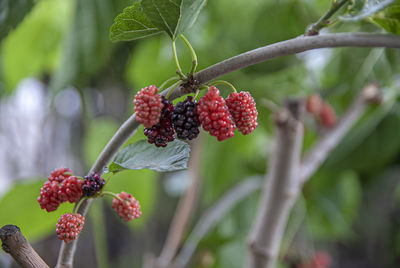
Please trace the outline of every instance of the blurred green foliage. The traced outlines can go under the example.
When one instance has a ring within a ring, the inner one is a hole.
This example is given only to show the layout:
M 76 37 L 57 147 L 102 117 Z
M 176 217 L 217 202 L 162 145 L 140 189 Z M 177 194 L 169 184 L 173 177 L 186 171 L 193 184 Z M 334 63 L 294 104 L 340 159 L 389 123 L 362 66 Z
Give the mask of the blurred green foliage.
M 327 161 L 305 186 L 304 193 L 305 219 L 300 221 L 312 243 L 354 242 L 359 238 L 355 223 L 360 220 L 367 190 L 383 178 L 378 176 L 397 163 L 400 155 L 400 117 L 398 97 L 400 62 L 399 50 L 375 48 L 337 48 L 319 50 L 315 52 L 278 58 L 223 76 L 239 89 L 250 91 L 256 100 L 259 113 L 259 126 L 251 136 L 237 136 L 222 143 L 205 134 L 201 169 L 202 189 L 199 210 L 203 211 L 219 198 L 229 188 L 250 175 L 265 174 L 268 168 L 268 154 L 272 149 L 273 128 L 271 106 L 265 99 L 279 105 L 289 96 L 304 97 L 314 92 L 320 93 L 335 109 L 340 117 L 367 82 L 377 81 L 383 88 L 385 104 L 378 107 L 372 107 L 331 155 Z M 8 33 L 0 45 L 0 97 L 12 94 L 19 82 L 26 77 L 39 77 L 49 73 L 51 80 L 50 89 L 52 94 L 72 84 L 82 92 L 93 86 L 101 87 L 108 78 L 125 97 L 121 101 L 125 107 L 130 107 L 134 93 L 143 87 L 152 84 L 158 85 L 175 74 L 170 38 L 165 34 L 128 43 L 110 43 L 109 30 L 116 15 L 135 1 L 121 0 L 77 0 L 73 1 L 51 0 L 39 0 L 16 29 Z M 185 34 L 196 50 L 200 69 L 245 51 L 300 35 L 329 8 L 330 1 L 268 0 L 219 0 L 209 1 L 193 26 Z M 237 206 L 201 244 L 194 267 L 237 267 L 243 258 L 246 237 L 258 204 L 258 195 L 254 194 Z M 32 242 L 54 233 L 55 223 L 62 212 L 72 209 L 68 204 L 52 214 L 41 211 L 36 201 L 43 180 L 14 185 L 0 200 L 0 224 L 17 224 Z M 144 217 L 128 224 L 130 228 L 144 228 L 153 215 L 163 208 L 156 206 L 160 181 L 158 173 L 146 169 L 116 173 L 105 188 L 110 191 L 126 191 L 132 193 L 141 203 Z M 84 159 L 89 167 L 121 124 L 120 120 L 110 116 L 88 114 L 84 124 Z M 399 33 L 398 3 L 366 20 L 351 22 L 338 21 L 326 30 L 333 32 L 356 31 L 383 32 L 381 28 L 392 33 Z M 321 133 L 316 121 L 305 117 L 305 150 L 311 147 Z M 190 56 L 183 44 L 177 41 L 179 57 L 184 70 L 190 69 Z M 399 231 L 391 253 L 398 258 L 400 254 Z M 127 144 L 144 138 L 142 126 Z M 211 266 L 202 266 L 203 256 L 211 256 Z M 399 208 L 400 186 L 397 182 L 396 199 Z M 221 87 L 222 96 L 230 94 L 227 88 Z M 118 117 L 125 118 L 133 109 Z M 88 99 L 91 94 L 82 94 Z M 110 104 L 118 107 L 122 103 Z

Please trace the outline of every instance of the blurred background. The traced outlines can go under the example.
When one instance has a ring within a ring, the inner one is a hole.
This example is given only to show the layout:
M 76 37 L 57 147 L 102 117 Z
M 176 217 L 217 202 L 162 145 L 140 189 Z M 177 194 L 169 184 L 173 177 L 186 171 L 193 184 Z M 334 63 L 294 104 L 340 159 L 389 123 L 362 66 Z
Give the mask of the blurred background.
M 1 0 L 0 14 L 16 20 L 24 18 L 17 27 L 0 37 L 0 225 L 17 224 L 28 240 L 51 267 L 55 266 L 60 243 L 55 233 L 57 219 L 73 206 L 64 203 L 57 211 L 50 213 L 41 210 L 36 200 L 42 184 L 53 169 L 64 166 L 81 176 L 85 175 L 107 142 L 124 120 L 133 113 L 132 99 L 138 90 L 152 84 L 159 85 L 175 73 L 170 38 L 164 34 L 133 42 L 111 43 L 108 36 L 114 17 L 134 1 L 122 0 L 25 0 L 17 10 L 7 10 L 7 0 Z M 383 105 L 370 109 L 307 184 L 291 215 L 283 243 L 280 267 L 294 267 L 321 252 L 330 256 L 333 267 L 373 268 L 400 267 L 400 123 L 399 86 L 400 54 L 398 50 L 375 48 L 337 48 L 316 50 L 272 60 L 223 76 L 240 90 L 249 90 L 256 100 L 259 113 L 259 127 L 249 136 L 238 135 L 221 143 L 206 134 L 197 143 L 201 149 L 198 173 L 200 184 L 198 201 L 189 226 L 189 232 L 204 211 L 215 203 L 227 190 L 245 179 L 265 176 L 273 131 L 270 101 L 280 106 L 288 96 L 305 97 L 317 91 L 332 105 L 340 117 L 367 82 L 378 82 L 387 100 Z M 161 173 L 145 170 L 119 172 L 107 186 L 109 191 L 132 193 L 141 203 L 143 214 L 141 218 L 125 224 L 111 210 L 111 199 L 96 200 L 91 207 L 75 258 L 75 267 L 141 267 L 144 254 L 159 255 L 180 197 L 189 185 L 189 172 Z M 300 35 L 329 8 L 330 1 L 320 0 L 220 0 L 208 2 L 194 26 L 185 34 L 197 52 L 200 69 L 245 51 Z M 246 253 L 246 239 L 258 205 L 259 190 L 241 202 L 202 240 L 192 259 L 190 267 L 241 267 Z M 384 31 L 369 21 L 338 23 L 324 32 L 366 31 L 377 32 Z M 305 118 L 306 133 L 304 151 L 311 147 L 322 131 L 312 118 Z M 190 69 L 190 56 L 183 44 L 178 41 L 178 51 L 184 70 Z M 0 267 L 16 267 L 9 256 L 0 251 Z M 126 144 L 145 138 L 142 126 Z M 221 86 L 222 95 L 226 97 L 231 89 Z

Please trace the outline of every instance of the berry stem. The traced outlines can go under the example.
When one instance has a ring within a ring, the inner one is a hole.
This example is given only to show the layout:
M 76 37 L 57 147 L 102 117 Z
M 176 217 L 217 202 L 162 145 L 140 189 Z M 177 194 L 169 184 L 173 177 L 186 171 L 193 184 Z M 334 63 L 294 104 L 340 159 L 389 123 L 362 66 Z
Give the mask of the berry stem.
M 166 97 L 166 99 L 170 99 L 169 98 L 171 94 L 174 90 L 182 81 L 180 80 L 178 81 L 170 87 L 170 89 L 167 94 Z
M 305 34 L 307 36 L 318 35 L 320 30 L 325 27 L 331 24 L 329 20 L 331 16 L 335 14 L 342 6 L 346 4 L 349 0 L 334 0 L 336 1 L 332 1 L 332 4 L 328 11 L 316 22 L 310 26 L 307 30 Z
M 201 90 L 197 89 L 193 98 L 193 101 L 194 99 L 195 101 L 198 96 L 200 91 Z
M 108 195 L 118 199 L 118 200 L 123 201 L 118 195 L 112 192 L 107 191 L 103 191 L 102 194 L 103 195 Z
M 231 88 L 233 92 L 237 92 L 236 88 L 230 83 L 224 80 L 218 80 L 216 81 L 215 81 L 211 83 L 210 82 L 210 86 L 214 86 L 218 84 L 222 84 L 226 85 Z
M 83 202 L 84 201 L 88 199 L 87 197 L 84 197 L 80 199 L 76 204 L 73 209 L 73 214 L 75 215 L 77 212 L 80 206 Z
M 176 76 L 174 76 L 170 78 L 165 81 L 159 86 L 158 91 L 164 90 L 163 89 L 169 82 L 177 80 L 180 80 L 180 77 Z
M 177 55 L 176 46 L 175 39 L 174 41 L 173 39 L 172 44 L 173 55 L 177 70 L 177 73 L 182 80 L 186 80 L 187 78 L 183 73 L 179 63 L 179 60 Z
M 192 61 L 192 66 L 190 71 L 189 76 L 193 74 L 196 70 L 198 65 L 197 55 L 196 55 L 195 51 L 188 40 L 187 39 L 182 33 L 180 36 L 180 37 L 183 41 L 189 50 L 191 55 Z

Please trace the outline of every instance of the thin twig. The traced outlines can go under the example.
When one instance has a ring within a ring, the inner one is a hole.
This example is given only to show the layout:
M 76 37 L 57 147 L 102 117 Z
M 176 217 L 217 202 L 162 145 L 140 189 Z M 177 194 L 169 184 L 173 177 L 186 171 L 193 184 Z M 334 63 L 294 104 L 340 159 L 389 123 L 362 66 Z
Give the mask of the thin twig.
M 328 11 L 315 23 L 310 26 L 307 30 L 306 34 L 307 36 L 318 35 L 320 30 L 328 25 L 329 25 L 329 20 L 342 6 L 346 4 L 349 0 L 334 0 L 331 5 Z
M 50 268 L 41 258 L 37 253 L 27 241 L 21 232 L 19 227 L 14 225 L 4 225 L 0 230 L 0 238 L 2 242 L 2 247 L 4 251 L 11 255 L 16 262 L 23 268 Z
M 182 249 L 177 256 L 172 267 L 177 268 L 181 268 L 186 267 L 202 238 L 210 232 L 226 215 L 234 207 L 244 199 L 261 187 L 262 183 L 261 177 L 247 179 L 240 183 L 230 190 L 212 207 L 200 216 L 199 220 L 185 243 Z
M 289 214 L 296 199 L 299 192 L 299 187 L 298 174 L 300 166 L 300 160 L 304 129 L 302 124 L 299 120 L 295 118 L 297 112 L 290 112 L 285 108 L 276 114 L 275 121 L 276 128 L 275 141 L 275 147 L 273 153 L 270 157 L 270 162 L 268 173 L 264 185 L 259 207 L 256 216 L 255 222 L 249 237 L 249 242 L 247 263 L 245 267 L 252 268 L 271 268 L 275 267 L 276 260 L 279 254 L 279 248 Z
M 191 218 L 195 210 L 197 204 L 200 185 L 201 162 L 202 152 L 202 132 L 200 136 L 193 142 L 191 158 L 189 164 L 189 176 L 190 183 L 189 187 L 180 201 L 176 210 L 175 214 L 168 232 L 167 238 L 158 260 L 159 268 L 168 267 L 179 250 Z
M 205 83 L 220 76 L 276 57 L 298 53 L 313 49 L 321 48 L 350 46 L 355 47 L 377 47 L 400 48 L 400 37 L 395 35 L 379 34 L 341 33 L 343 34 L 330 34 L 306 37 L 302 36 L 249 51 L 218 63 L 194 74 L 193 79 L 200 85 Z M 133 114 L 119 129 L 111 139 L 101 153 L 90 171 L 102 173 L 103 169 L 112 159 L 129 137 L 134 134 L 139 125 Z M 57 264 L 57 268 L 72 268 L 73 257 L 76 246 L 77 239 L 68 244 L 62 243 Z M 172 93 L 169 99 L 172 100 L 182 96 L 188 93 L 186 87 L 178 86 Z M 85 216 L 87 209 L 91 203 L 91 199 L 83 202 L 78 211 L 81 215 Z M 168 93 L 171 87 L 161 92 L 164 96 Z
M 363 90 L 359 97 L 355 100 L 347 111 L 342 117 L 335 128 L 328 132 L 322 137 L 319 140 L 302 159 L 300 177 L 301 184 L 304 184 L 315 172 L 325 160 L 329 154 L 340 142 L 347 133 L 359 119 L 363 113 L 368 103 L 373 102 L 379 98 L 380 92 L 375 84 L 368 84 Z

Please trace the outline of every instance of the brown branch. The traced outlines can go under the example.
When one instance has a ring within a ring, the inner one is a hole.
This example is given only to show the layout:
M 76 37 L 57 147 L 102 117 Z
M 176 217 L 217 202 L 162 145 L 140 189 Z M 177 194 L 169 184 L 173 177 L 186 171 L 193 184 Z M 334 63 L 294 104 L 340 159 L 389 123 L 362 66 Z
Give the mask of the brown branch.
M 262 182 L 260 178 L 250 178 L 243 181 L 230 190 L 214 205 L 201 215 L 193 230 L 188 238 L 185 242 L 184 246 L 175 259 L 173 265 L 170 267 L 179 268 L 186 267 L 202 238 L 207 235 L 210 230 L 216 226 L 218 222 L 222 220 L 226 215 L 234 207 L 244 199 L 260 188 Z
M 303 184 L 310 178 L 326 159 L 330 152 L 340 143 L 343 138 L 358 120 L 362 115 L 365 109 L 369 103 L 379 101 L 380 97 L 380 93 L 377 86 L 374 84 L 370 84 L 365 87 L 360 95 L 353 103 L 338 123 L 336 127 L 331 130 L 324 135 L 319 140 L 302 159 L 300 177 L 301 184 Z
M 2 247 L 4 251 L 11 255 L 16 262 L 23 268 L 50 268 L 41 258 L 37 253 L 27 241 L 21 232 L 19 227 L 14 225 L 4 225 L 0 230 L 0 238 L 2 242 Z
M 189 164 L 189 175 L 190 185 L 182 198 L 181 198 L 172 222 L 169 230 L 165 244 L 158 260 L 159 267 L 168 267 L 177 253 L 182 242 L 192 215 L 193 215 L 198 199 L 197 200 L 200 186 L 201 163 L 202 151 L 202 132 L 199 136 L 192 144 L 193 144 L 191 152 L 192 152 Z
M 249 237 L 247 267 L 252 268 L 271 268 L 275 267 L 276 260 L 279 253 L 279 248 L 289 214 L 298 195 L 299 191 L 299 185 L 298 174 L 300 166 L 300 160 L 304 129 L 302 124 L 297 118 L 297 112 L 294 113 L 285 108 L 276 114 L 275 119 L 276 130 L 275 139 L 275 147 L 270 159 L 269 171 L 266 178 L 255 222 Z

